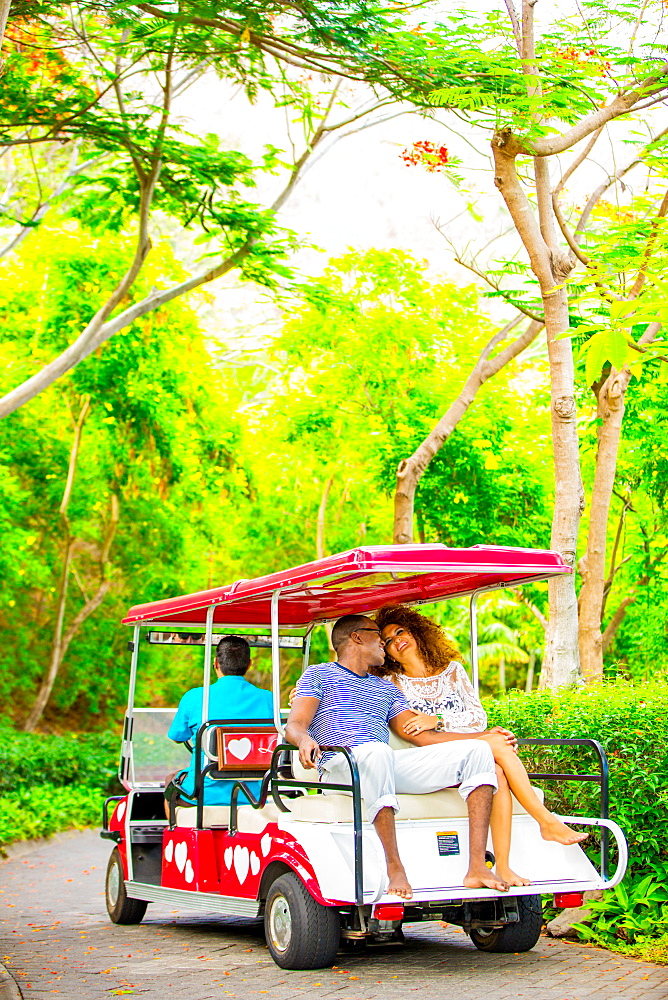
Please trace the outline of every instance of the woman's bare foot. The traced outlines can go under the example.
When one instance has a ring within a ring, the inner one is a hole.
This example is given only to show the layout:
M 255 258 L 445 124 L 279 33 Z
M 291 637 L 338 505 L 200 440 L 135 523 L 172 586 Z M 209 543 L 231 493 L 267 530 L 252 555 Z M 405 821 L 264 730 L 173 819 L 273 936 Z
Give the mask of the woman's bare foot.
M 508 883 L 496 875 L 486 867 L 479 869 L 470 868 L 463 880 L 463 885 L 467 888 L 487 888 L 503 892 L 507 892 L 509 888 Z
M 529 880 L 518 875 L 507 866 L 503 866 L 498 863 L 495 866 L 496 875 L 510 886 L 526 886 L 531 884 Z
M 396 895 L 405 899 L 411 899 L 413 896 L 412 888 L 409 883 L 403 865 L 400 864 L 392 866 L 388 865 L 388 871 L 389 883 L 385 893 Z
M 579 843 L 583 841 L 588 837 L 588 833 L 578 833 L 570 828 L 555 816 L 552 814 L 550 820 L 540 824 L 540 830 L 542 838 L 548 841 L 553 841 L 567 846 Z

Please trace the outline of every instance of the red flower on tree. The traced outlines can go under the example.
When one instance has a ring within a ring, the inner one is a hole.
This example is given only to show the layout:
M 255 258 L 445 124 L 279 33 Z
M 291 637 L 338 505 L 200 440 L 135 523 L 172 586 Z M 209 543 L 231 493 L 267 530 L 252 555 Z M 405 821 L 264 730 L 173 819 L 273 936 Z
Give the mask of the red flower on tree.
M 406 165 L 421 165 L 429 172 L 444 172 L 449 162 L 449 155 L 447 147 L 443 145 L 440 146 L 428 140 L 416 141 L 410 148 L 405 148 L 400 155 Z

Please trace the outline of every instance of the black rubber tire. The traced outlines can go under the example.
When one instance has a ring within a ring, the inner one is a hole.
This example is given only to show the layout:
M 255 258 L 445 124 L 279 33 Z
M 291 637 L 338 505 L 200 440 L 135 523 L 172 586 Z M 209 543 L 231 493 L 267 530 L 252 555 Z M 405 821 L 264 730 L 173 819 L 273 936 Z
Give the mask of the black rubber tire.
M 107 868 L 105 884 L 105 897 L 108 913 L 112 922 L 118 924 L 139 924 L 144 916 L 148 905 L 146 901 L 129 898 L 126 893 L 122 860 L 118 847 L 114 847 Z
M 271 885 L 266 898 L 264 925 L 267 944 L 272 957 L 278 966 L 285 969 L 302 970 L 322 968 L 331 966 L 339 947 L 341 926 L 340 915 L 336 908 L 323 906 L 314 899 L 296 874 L 289 872 L 278 877 Z
M 543 922 L 541 895 L 529 895 L 517 897 L 518 909 L 520 918 L 518 922 L 509 924 L 502 927 L 489 930 L 473 929 L 468 933 L 478 950 L 497 953 L 514 953 L 530 951 L 539 940 Z

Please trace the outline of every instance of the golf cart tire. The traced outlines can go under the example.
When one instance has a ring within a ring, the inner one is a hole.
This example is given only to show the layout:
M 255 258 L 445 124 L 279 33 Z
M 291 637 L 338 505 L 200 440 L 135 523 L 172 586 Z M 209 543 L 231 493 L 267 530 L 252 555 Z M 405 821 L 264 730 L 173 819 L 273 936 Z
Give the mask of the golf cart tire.
M 122 860 L 118 847 L 115 847 L 112 852 L 107 869 L 105 885 L 105 897 L 108 913 L 112 922 L 116 924 L 139 924 L 144 916 L 148 905 L 146 901 L 128 898 L 125 888 L 125 878 Z
M 285 969 L 302 970 L 330 967 L 339 947 L 341 925 L 339 911 L 334 907 L 323 906 L 314 899 L 296 874 L 289 872 L 278 877 L 269 888 L 266 900 L 264 921 L 266 941 L 272 957 L 278 966 Z
M 514 953 L 530 951 L 539 940 L 543 922 L 542 903 L 540 895 L 528 895 L 517 897 L 519 921 L 489 930 L 477 929 L 472 929 L 469 935 L 474 944 L 479 950 L 496 953 Z

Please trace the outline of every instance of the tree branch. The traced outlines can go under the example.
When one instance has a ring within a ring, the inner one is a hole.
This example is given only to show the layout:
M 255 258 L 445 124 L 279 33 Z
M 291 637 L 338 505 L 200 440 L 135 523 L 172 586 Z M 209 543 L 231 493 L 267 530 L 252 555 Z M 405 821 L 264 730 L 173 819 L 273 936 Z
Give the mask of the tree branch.
M 631 595 L 623 598 L 620 604 L 617 608 L 612 618 L 602 634 L 602 651 L 604 655 L 621 624 L 626 614 L 628 607 L 636 601 L 636 595 Z
M 589 141 L 583 150 L 573 161 L 562 176 L 560 180 L 553 190 L 553 195 L 558 195 L 563 189 L 566 183 L 583 162 L 586 160 L 598 139 L 604 130 L 602 126 L 592 135 Z
M 636 298 L 640 293 L 646 280 L 647 272 L 647 267 L 653 255 L 659 232 L 660 220 L 664 218 L 668 212 L 668 189 L 663 198 L 656 216 L 653 220 L 651 226 L 651 230 L 646 244 L 642 262 L 635 281 L 628 295 L 630 299 Z
M 509 303 L 512 307 L 516 309 L 529 319 L 542 323 L 544 318 L 539 314 L 531 310 L 515 299 L 512 295 L 501 288 L 499 284 L 494 282 L 489 275 L 480 269 L 472 262 L 467 262 L 455 254 L 454 260 L 463 267 L 469 270 L 483 280 Z
M 535 338 L 544 325 L 539 321 L 532 321 L 520 336 L 490 360 L 491 352 L 507 338 L 509 332 L 525 318 L 520 313 L 490 339 L 481 352 L 459 395 L 412 455 L 399 463 L 396 475 L 394 537 L 395 543 L 403 544 L 412 541 L 414 501 L 416 489 L 429 464 L 465 414 L 482 385 L 522 352 Z
M 137 250 L 133 264 L 113 294 L 80 335 L 64 352 L 33 376 L 0 399 L 0 419 L 29 401 L 88 356 L 116 333 L 130 325 L 144 315 L 193 290 L 219 278 L 240 266 L 253 250 L 256 240 L 251 236 L 235 251 L 218 264 L 169 288 L 151 293 L 140 301 L 131 305 L 113 318 L 107 318 L 137 277 L 150 246 L 148 239 L 149 209 L 161 162 L 156 158 L 148 182 L 152 182 L 152 189 L 142 199 Z M 330 105 L 314 133 L 304 153 L 296 163 L 285 186 L 268 210 L 270 214 L 275 214 L 281 209 L 303 173 L 305 165 L 325 133 L 326 121 L 333 101 Z M 143 248 L 144 258 L 139 254 Z
M 518 152 L 539 157 L 543 157 L 564 152 L 611 121 L 632 111 L 637 103 L 650 95 L 657 95 L 668 89 L 668 62 L 665 62 L 655 76 L 646 78 L 638 88 L 621 94 L 605 107 L 582 119 L 574 126 L 562 134 L 545 136 L 534 140 L 530 146 L 521 143 Z
M 529 600 L 521 589 L 517 589 L 512 591 L 516 598 L 529 609 L 543 628 L 546 629 L 548 624 L 548 620 L 547 618 L 534 603 Z
M 0 0 L 0 49 L 2 48 L 11 4 L 11 0 Z M 2 69 L 2 62 L 0 62 L 0 72 Z

